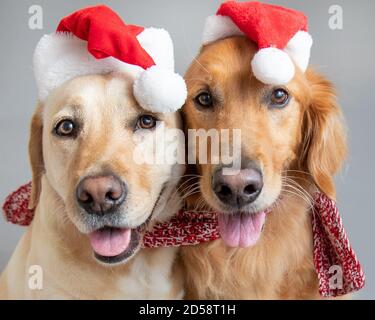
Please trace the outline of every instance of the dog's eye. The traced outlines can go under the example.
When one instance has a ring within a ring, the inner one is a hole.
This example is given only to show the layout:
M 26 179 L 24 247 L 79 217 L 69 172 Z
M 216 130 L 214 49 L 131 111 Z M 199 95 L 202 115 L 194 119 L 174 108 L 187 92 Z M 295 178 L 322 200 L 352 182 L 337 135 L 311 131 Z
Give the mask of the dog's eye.
M 206 108 L 211 107 L 213 104 L 213 100 L 212 95 L 208 92 L 202 92 L 195 98 L 195 102 L 199 105 Z
M 55 130 L 56 135 L 63 137 L 69 137 L 74 135 L 76 131 L 76 124 L 71 120 L 62 120 L 56 125 Z
M 138 120 L 137 127 L 144 129 L 151 129 L 155 127 L 156 125 L 157 120 L 152 116 L 150 115 L 141 115 Z
M 278 88 L 274 90 L 273 91 L 270 98 L 271 102 L 271 106 L 279 108 L 286 106 L 289 101 L 289 96 L 288 92 L 284 89 L 280 88 Z

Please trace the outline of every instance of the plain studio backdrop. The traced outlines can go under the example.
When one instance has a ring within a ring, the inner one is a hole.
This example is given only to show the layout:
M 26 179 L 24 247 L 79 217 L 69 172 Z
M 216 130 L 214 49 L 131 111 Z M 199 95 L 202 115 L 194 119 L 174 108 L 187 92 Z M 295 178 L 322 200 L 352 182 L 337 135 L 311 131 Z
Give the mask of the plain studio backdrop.
M 341 174 L 337 177 L 338 203 L 347 233 L 356 252 L 364 268 L 367 278 L 365 289 L 359 292 L 355 297 L 364 298 L 375 298 L 375 217 L 373 205 L 375 198 L 373 182 L 375 181 L 373 166 L 375 154 L 374 145 L 375 90 L 374 86 L 375 28 L 375 0 L 304 0 L 279 0 L 266 2 L 282 5 L 301 10 L 309 17 L 310 31 L 314 40 L 311 61 L 311 65 L 331 79 L 338 88 L 339 100 L 345 116 L 349 132 L 349 141 L 350 153 L 346 164 Z M 27 150 L 29 124 L 36 102 L 36 90 L 31 63 L 34 48 L 43 34 L 53 32 L 62 17 L 82 7 L 98 4 L 98 2 L 81 0 L 70 1 L 60 0 L 51 1 L 43 0 L 1 0 L 0 5 L 0 93 L 0 199 L 3 200 L 9 192 L 30 180 L 31 172 L 29 167 Z M 207 0 L 119 0 L 117 1 L 100 1 L 110 6 L 128 23 L 149 26 L 163 27 L 170 32 L 175 45 L 176 68 L 178 72 L 183 74 L 199 49 L 202 30 L 206 17 L 215 13 L 221 1 Z M 4 268 L 25 228 L 8 224 L 0 217 L 0 272 Z M 29 26 L 30 13 L 29 8 L 34 5 L 39 5 L 43 10 L 43 30 L 32 30 Z M 342 9 L 343 24 L 341 29 L 331 28 L 338 25 L 333 17 L 329 24 L 330 17 Z

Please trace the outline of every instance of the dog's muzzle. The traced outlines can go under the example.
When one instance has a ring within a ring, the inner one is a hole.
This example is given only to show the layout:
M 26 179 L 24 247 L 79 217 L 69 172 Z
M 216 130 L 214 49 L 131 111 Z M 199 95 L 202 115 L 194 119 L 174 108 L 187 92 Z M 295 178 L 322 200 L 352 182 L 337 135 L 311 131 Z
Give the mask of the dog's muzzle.
M 125 202 L 127 194 L 127 184 L 114 175 L 99 175 L 84 178 L 78 185 L 76 191 L 76 198 L 79 205 L 85 212 L 85 221 L 95 229 L 89 233 L 88 237 L 96 259 L 103 263 L 119 263 L 131 257 L 138 249 L 140 245 L 140 235 L 138 230 L 127 227 L 121 227 L 119 223 L 119 214 L 121 207 Z

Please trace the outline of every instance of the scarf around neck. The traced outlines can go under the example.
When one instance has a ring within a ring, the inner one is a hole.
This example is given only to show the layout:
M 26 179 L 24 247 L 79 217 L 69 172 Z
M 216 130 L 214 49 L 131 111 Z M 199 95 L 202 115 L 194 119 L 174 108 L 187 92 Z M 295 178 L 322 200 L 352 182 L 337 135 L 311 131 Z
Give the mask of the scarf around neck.
M 313 259 L 318 278 L 320 295 L 324 297 L 334 297 L 343 295 L 362 289 L 365 283 L 365 275 L 355 253 L 350 244 L 335 202 L 323 193 L 317 192 L 314 196 L 314 200 L 312 212 Z M 145 232 L 142 246 L 146 248 L 169 247 L 189 246 L 219 239 L 218 212 L 196 212 L 185 210 L 181 210 L 167 222 L 157 223 L 151 231 Z M 28 183 L 9 195 L 6 199 L 3 208 L 6 220 L 17 225 L 28 226 L 33 220 L 34 212 L 28 209 L 31 191 L 31 183 Z

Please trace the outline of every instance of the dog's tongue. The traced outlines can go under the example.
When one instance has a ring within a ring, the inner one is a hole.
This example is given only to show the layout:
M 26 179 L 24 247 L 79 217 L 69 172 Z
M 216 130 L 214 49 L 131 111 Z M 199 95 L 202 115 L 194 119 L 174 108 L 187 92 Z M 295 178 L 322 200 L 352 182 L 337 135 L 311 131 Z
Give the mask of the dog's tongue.
M 95 231 L 89 234 L 89 239 L 92 247 L 95 252 L 100 255 L 106 257 L 111 257 L 116 256 L 122 253 L 126 250 L 129 245 L 131 237 L 131 229 L 109 228 L 104 228 Z
M 254 245 L 258 240 L 260 236 L 265 219 L 265 212 L 260 212 L 255 214 L 245 214 L 241 213 L 235 214 L 219 214 L 218 220 L 219 224 L 219 231 L 222 238 L 227 245 L 231 247 L 248 247 Z

